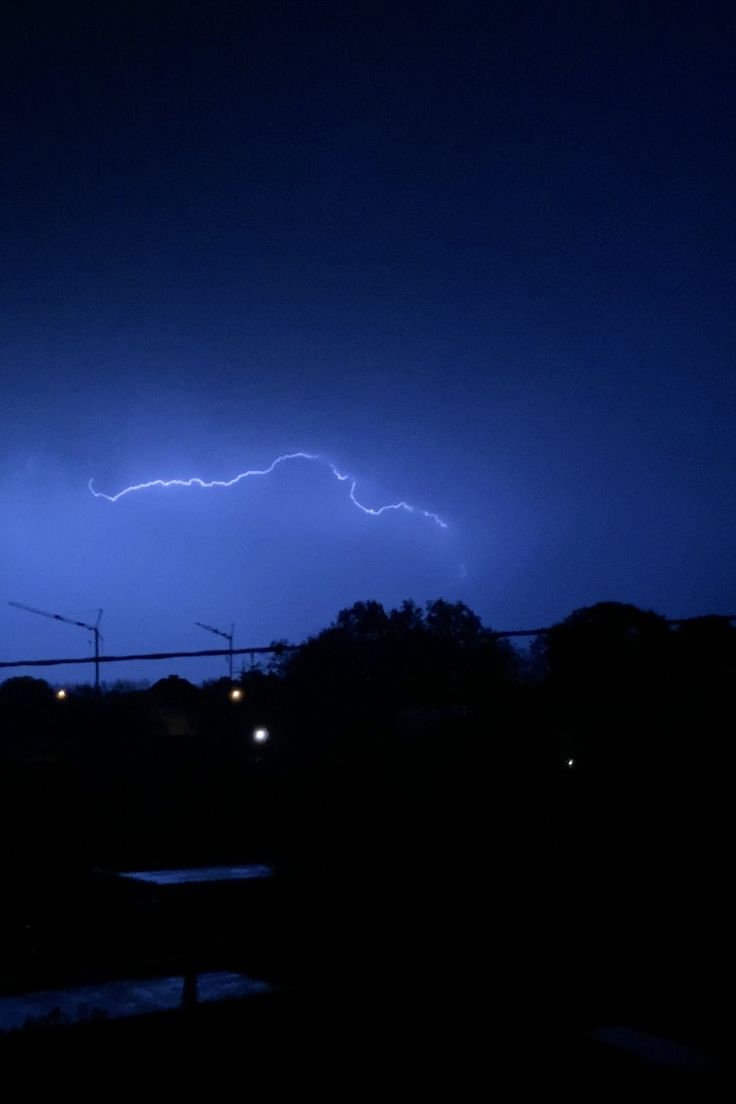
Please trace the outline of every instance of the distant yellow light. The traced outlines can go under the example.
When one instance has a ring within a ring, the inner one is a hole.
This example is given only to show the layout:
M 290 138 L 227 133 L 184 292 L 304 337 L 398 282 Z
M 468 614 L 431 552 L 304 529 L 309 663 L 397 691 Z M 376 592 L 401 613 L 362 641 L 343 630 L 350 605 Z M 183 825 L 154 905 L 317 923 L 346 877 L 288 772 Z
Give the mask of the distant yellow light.
M 243 692 L 240 688 L 235 688 L 230 691 L 230 700 L 235 701 L 240 701 L 243 696 Z
M 68 697 L 66 689 L 61 689 L 57 690 L 56 695 L 57 700 L 64 700 Z

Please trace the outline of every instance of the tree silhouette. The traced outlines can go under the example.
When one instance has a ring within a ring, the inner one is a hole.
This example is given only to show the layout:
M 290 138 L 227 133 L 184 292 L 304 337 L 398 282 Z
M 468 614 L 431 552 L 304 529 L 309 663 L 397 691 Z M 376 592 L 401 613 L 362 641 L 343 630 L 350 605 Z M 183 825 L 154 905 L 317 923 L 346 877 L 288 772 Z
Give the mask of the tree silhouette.
M 53 690 L 47 681 L 29 676 L 16 676 L 5 680 L 0 686 L 0 700 L 4 705 L 19 708 L 44 706 L 53 700 Z
M 551 681 L 556 685 L 582 695 L 638 692 L 658 685 L 666 669 L 670 651 L 670 635 L 665 618 L 652 611 L 644 611 L 633 605 L 619 602 L 603 602 L 578 609 L 547 632 L 542 640 L 540 649 Z
M 478 616 L 463 603 L 451 603 L 441 599 L 427 603 L 424 610 L 410 600 L 389 612 L 377 601 L 359 602 L 339 613 L 334 623 L 284 660 L 283 669 L 285 682 L 302 705 L 310 704 L 330 720 L 326 723 L 369 722 L 380 716 L 386 718 L 407 707 L 469 706 L 485 702 L 490 692 L 513 679 L 518 661 L 513 649 L 483 626 Z

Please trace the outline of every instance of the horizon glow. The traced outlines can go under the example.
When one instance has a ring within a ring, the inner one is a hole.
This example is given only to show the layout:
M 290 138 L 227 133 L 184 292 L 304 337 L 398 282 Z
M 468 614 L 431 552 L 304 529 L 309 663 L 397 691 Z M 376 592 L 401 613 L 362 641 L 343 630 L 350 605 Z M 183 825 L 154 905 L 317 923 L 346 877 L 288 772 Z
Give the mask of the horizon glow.
M 198 487 L 202 489 L 229 488 L 251 477 L 266 476 L 272 473 L 278 465 L 294 460 L 303 460 L 319 463 L 328 468 L 338 482 L 349 484 L 349 498 L 353 505 L 368 516 L 377 517 L 388 511 L 401 511 L 421 516 L 431 520 L 441 529 L 448 529 L 448 523 L 444 521 L 434 512 L 413 505 L 403 500 L 378 507 L 367 506 L 359 501 L 356 495 L 357 479 L 349 474 L 340 472 L 334 463 L 319 455 L 305 452 L 295 452 L 278 456 L 267 468 L 246 470 L 227 480 L 205 480 L 200 477 L 194 476 L 187 479 L 163 479 L 159 478 L 128 486 L 112 495 L 96 490 L 93 485 L 93 478 L 89 479 L 88 488 L 96 498 L 101 498 L 113 503 L 132 493 L 157 488 L 183 487 L 187 488 Z

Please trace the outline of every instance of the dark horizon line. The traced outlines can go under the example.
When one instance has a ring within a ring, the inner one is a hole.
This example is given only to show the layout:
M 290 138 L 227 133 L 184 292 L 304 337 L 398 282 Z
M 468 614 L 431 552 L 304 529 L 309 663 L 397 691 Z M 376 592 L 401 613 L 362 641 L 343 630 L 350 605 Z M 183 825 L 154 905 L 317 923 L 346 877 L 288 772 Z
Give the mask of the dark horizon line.
M 242 648 L 160 652 L 123 655 L 106 655 L 66 658 L 0 661 L 0 669 L 49 666 L 76 665 L 90 663 L 107 663 L 146 660 L 159 660 L 179 658 L 228 657 L 232 655 L 279 654 L 284 652 L 297 650 L 304 646 L 304 642 L 300 644 L 290 644 L 286 643 Z M 556 625 L 543 628 L 512 630 L 487 630 L 490 635 L 497 638 L 509 638 L 539 636 L 549 633 Z M 706 614 L 680 618 L 664 618 L 666 625 L 679 625 L 712 617 L 723 621 L 736 622 L 736 615 L 714 614 Z

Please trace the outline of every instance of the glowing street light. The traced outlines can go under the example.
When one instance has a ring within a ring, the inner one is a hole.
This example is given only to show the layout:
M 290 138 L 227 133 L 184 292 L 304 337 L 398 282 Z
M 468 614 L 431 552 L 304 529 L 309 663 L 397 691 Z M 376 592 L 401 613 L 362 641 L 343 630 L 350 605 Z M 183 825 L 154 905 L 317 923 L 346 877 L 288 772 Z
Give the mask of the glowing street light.
M 266 727 L 260 726 L 254 729 L 253 732 L 252 737 L 255 743 L 262 744 L 268 741 L 270 737 L 269 731 Z
M 568 758 L 566 761 L 566 766 L 569 768 L 573 768 L 575 765 L 575 760 L 572 758 Z
M 66 690 L 62 688 L 57 690 L 55 695 L 57 700 L 61 701 L 66 700 L 68 695 Z
M 239 688 L 232 688 L 229 695 L 231 701 L 236 702 L 242 700 L 243 696 L 243 691 Z

